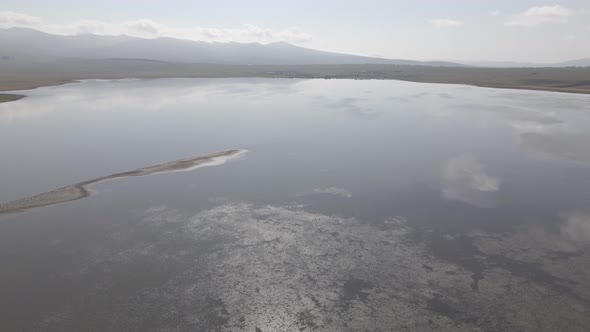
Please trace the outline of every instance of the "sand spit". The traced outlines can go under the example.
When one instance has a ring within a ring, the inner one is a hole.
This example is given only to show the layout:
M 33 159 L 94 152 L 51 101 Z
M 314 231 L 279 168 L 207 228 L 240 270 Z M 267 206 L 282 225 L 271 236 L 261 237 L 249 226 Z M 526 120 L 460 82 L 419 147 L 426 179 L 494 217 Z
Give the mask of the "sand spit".
M 0 103 L 15 101 L 25 97 L 24 95 L 14 94 L 4 94 L 0 93 Z
M 90 196 L 93 192 L 89 189 L 90 185 L 103 181 L 127 177 L 144 176 L 170 172 L 189 171 L 202 167 L 220 165 L 230 160 L 242 156 L 248 150 L 239 150 L 228 150 L 207 155 L 188 158 L 120 173 L 114 174 L 85 181 L 72 185 L 37 195 L 20 199 L 6 203 L 0 205 L 0 215 L 4 214 L 22 212 L 33 208 L 57 204 L 80 199 Z

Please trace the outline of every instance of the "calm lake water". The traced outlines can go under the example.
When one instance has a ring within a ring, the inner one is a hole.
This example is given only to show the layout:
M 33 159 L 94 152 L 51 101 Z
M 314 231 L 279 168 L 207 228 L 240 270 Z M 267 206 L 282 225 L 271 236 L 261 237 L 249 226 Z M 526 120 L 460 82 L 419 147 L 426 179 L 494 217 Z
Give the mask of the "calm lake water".
M 96 196 L 0 217 L 0 329 L 7 331 L 322 331 L 459 330 L 586 331 L 590 323 L 590 96 L 570 94 L 386 81 L 259 79 L 160 79 L 146 80 L 91 81 L 26 91 L 28 98 L 0 105 L 0 203 L 30 196 L 97 177 L 228 149 L 247 149 L 249 153 L 226 164 L 182 172 L 116 180 L 95 185 Z

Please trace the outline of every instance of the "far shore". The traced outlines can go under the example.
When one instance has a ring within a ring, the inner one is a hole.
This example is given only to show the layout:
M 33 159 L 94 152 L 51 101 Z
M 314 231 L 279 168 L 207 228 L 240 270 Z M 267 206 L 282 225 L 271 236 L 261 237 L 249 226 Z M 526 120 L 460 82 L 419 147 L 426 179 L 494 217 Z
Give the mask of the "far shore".
M 38 87 L 58 85 L 88 79 L 161 78 L 285 78 L 308 79 L 347 79 L 370 80 L 397 80 L 426 83 L 457 84 L 494 88 L 532 90 L 584 94 L 590 94 L 590 67 L 544 68 L 490 68 L 468 67 L 440 67 L 401 65 L 378 65 L 374 64 L 356 65 L 282 65 L 266 66 L 164 63 L 155 63 L 127 60 L 97 60 L 87 61 L 70 66 L 62 63 L 53 65 L 49 63 L 39 64 L 18 65 L 1 68 L 3 73 L 0 77 L 0 91 L 12 91 L 33 89 Z
M 579 94 L 590 94 L 590 88 L 555 87 L 537 86 L 511 86 L 474 83 L 461 83 L 437 81 L 426 81 L 410 80 L 395 78 L 366 78 L 365 80 L 392 80 L 405 81 L 419 83 L 450 84 L 461 84 L 487 88 L 509 89 L 522 90 L 557 92 Z M 56 86 L 96 78 L 84 78 L 75 80 L 65 81 L 61 80 L 52 82 L 46 81 L 42 83 L 28 82 L 20 82 L 16 84 L 4 84 L 0 81 L 0 91 L 6 91 L 29 90 L 49 86 Z M 171 78 L 209 78 L 213 79 L 218 78 L 269 78 L 264 76 L 228 77 L 223 76 L 217 77 L 211 77 L 189 76 L 185 77 L 177 76 L 163 76 L 159 77 L 141 77 L 146 79 Z M 4 94 L 0 93 L 0 103 L 14 101 L 26 97 L 26 95 Z M 99 79 L 111 79 L 115 80 L 129 78 L 127 77 L 120 77 L 106 78 L 102 77 Z M 331 79 L 352 79 L 363 80 L 355 77 L 340 77 Z M 305 79 L 327 79 L 324 77 L 305 77 Z M 274 76 L 270 78 L 299 78 L 300 77 L 288 77 Z M 5 96 L 10 96 L 13 98 L 2 98 Z

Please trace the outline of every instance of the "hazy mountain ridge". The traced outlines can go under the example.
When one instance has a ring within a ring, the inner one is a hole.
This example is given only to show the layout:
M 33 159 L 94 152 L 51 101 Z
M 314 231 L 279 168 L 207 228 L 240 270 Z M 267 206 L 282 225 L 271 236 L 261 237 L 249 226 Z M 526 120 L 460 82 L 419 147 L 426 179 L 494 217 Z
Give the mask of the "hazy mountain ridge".
M 227 42 L 228 43 L 215 42 L 211 43 L 170 38 L 165 37 L 153 39 L 148 39 L 126 36 L 106 36 L 89 34 L 72 36 L 54 35 L 27 28 L 12 28 L 10 29 L 0 29 L 0 56 L 4 59 L 18 59 L 24 57 L 30 57 L 52 59 L 63 58 L 98 59 L 116 58 L 121 59 L 142 59 L 175 62 L 192 63 L 269 65 L 342 64 L 390 64 L 440 66 L 465 66 L 457 63 L 441 61 L 420 61 L 378 58 L 315 50 L 297 46 L 284 42 L 278 42 L 267 44 Z
M 532 67 L 530 68 L 539 67 L 590 67 L 590 58 L 584 58 L 582 59 L 577 59 L 571 60 L 555 63 L 537 63 L 523 62 L 501 61 L 478 61 L 464 62 L 465 64 L 473 66 L 485 67 L 500 68 L 507 68 Z

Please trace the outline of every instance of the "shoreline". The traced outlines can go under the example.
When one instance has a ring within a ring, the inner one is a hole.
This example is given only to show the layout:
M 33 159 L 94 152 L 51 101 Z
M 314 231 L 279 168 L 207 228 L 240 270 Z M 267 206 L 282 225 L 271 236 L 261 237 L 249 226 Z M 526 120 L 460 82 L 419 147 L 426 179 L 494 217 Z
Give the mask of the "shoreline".
M 123 172 L 84 181 L 58 189 L 36 195 L 15 200 L 5 203 L 0 203 L 0 215 L 23 212 L 34 208 L 58 204 L 76 200 L 88 197 L 94 194 L 90 186 L 100 182 L 121 178 L 152 175 L 172 172 L 191 171 L 202 167 L 222 165 L 228 161 L 241 157 L 247 150 L 234 149 L 191 158 L 187 158 L 161 164 L 145 167 L 130 171 Z
M 380 65 L 340 65 L 262 66 L 202 66 L 197 65 L 185 68 L 164 68 L 157 72 L 146 71 L 142 72 L 122 69 L 120 72 L 99 74 L 93 71 L 82 73 L 47 73 L 37 78 L 30 78 L 15 72 L 5 79 L 0 78 L 0 96 L 16 92 L 50 86 L 55 86 L 77 82 L 88 79 L 100 79 L 117 80 L 131 77 L 139 79 L 191 78 L 265 78 L 318 79 L 388 80 L 405 81 L 418 83 L 453 84 L 490 88 L 584 94 L 590 94 L 590 67 L 568 68 L 513 68 L 509 69 L 487 68 L 460 68 Z M 7 103 L 21 98 L 6 100 Z
M 342 79 L 363 80 L 380 80 L 403 81 L 417 83 L 447 84 L 463 85 L 484 88 L 490 88 L 510 90 L 518 90 L 537 91 L 554 92 L 574 94 L 590 94 L 590 89 L 563 88 L 559 87 L 529 86 L 513 86 L 473 83 L 463 83 L 444 81 L 434 81 L 412 80 L 396 78 L 364 78 L 342 77 L 336 78 L 328 78 L 338 80 Z M 53 82 L 45 82 L 40 84 L 32 83 L 28 85 L 19 85 L 13 86 L 0 84 L 0 103 L 4 103 L 18 100 L 27 97 L 26 95 L 14 94 L 5 92 L 33 90 L 38 88 L 63 85 L 67 84 L 76 83 L 85 80 L 101 79 L 112 80 L 117 80 L 126 79 L 129 77 L 118 77 L 116 78 L 94 78 L 74 79 L 67 81 L 62 80 Z M 266 78 L 271 79 L 275 78 L 280 79 L 327 79 L 323 77 L 307 77 L 275 76 L 271 77 L 267 76 L 233 76 L 229 77 L 223 76 L 167 76 L 162 76 L 158 77 L 138 77 L 138 79 L 156 79 L 179 78 L 207 78 L 211 79 L 222 78 Z M 18 96 L 18 98 L 6 100 L 2 100 L 2 95 L 13 95 Z

